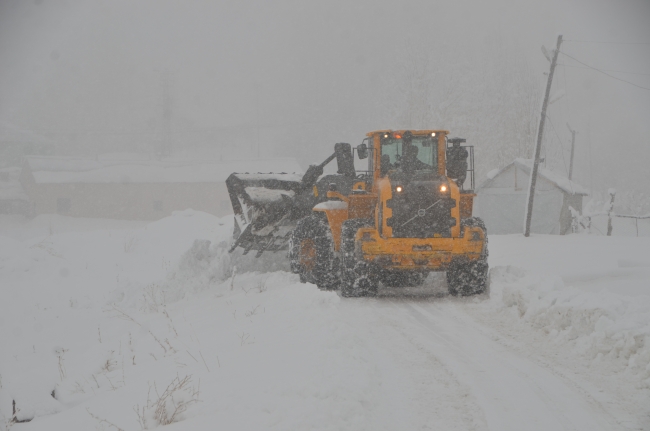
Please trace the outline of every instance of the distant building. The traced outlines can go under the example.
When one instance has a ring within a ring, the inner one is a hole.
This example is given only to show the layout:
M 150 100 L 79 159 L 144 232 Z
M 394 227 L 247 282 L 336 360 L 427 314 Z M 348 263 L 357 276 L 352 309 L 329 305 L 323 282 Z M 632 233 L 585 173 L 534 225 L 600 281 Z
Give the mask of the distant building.
M 517 159 L 500 170 L 491 171 L 488 175 L 488 179 L 476 189 L 477 196 L 474 202 L 474 213 L 485 221 L 488 234 L 504 234 L 523 233 L 523 228 L 532 161 L 524 159 Z M 571 232 L 572 217 L 569 207 L 581 212 L 583 196 L 589 195 L 585 188 L 561 175 L 540 166 L 538 174 L 530 232 L 548 234 L 566 234 Z
M 31 213 L 35 215 L 47 213 L 55 213 L 78 217 L 105 218 L 139 220 L 155 220 L 169 215 L 174 211 L 190 208 L 220 216 L 233 213 L 225 184 L 226 178 L 233 172 L 300 172 L 301 168 L 295 159 L 289 158 L 262 160 L 213 162 L 209 161 L 163 161 L 128 159 L 90 159 L 63 157 L 27 157 L 21 174 L 20 181 L 26 194 L 31 202 Z
M 6 168 L 0 168 L 0 214 L 16 214 L 29 215 L 32 207 L 26 194 L 19 180 L 21 169 L 18 167 L 10 167 Z
M 24 156 L 35 155 L 54 155 L 56 150 L 56 145 L 53 140 L 43 135 L 5 122 L 0 122 L 0 168 L 15 167 L 20 167 L 24 160 Z

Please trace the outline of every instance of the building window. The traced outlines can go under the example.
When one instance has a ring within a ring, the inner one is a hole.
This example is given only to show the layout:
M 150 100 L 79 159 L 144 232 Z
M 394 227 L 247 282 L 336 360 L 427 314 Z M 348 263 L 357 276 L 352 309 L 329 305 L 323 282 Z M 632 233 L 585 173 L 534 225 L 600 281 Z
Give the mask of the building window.
M 71 208 L 71 200 L 68 198 L 58 198 L 57 201 L 57 213 L 60 214 L 68 214 Z
M 160 200 L 156 200 L 154 201 L 153 202 L 153 209 L 156 211 L 163 211 L 163 202 Z

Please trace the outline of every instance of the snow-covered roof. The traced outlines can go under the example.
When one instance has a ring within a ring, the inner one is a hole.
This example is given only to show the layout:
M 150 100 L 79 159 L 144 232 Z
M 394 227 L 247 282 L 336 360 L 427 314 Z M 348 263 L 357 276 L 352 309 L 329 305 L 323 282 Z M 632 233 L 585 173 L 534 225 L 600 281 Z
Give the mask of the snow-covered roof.
M 538 171 L 538 176 L 543 178 L 556 186 L 568 194 L 583 195 L 589 195 L 587 189 L 562 175 L 549 169 L 539 166 Z M 477 188 L 477 190 L 484 188 L 496 177 L 514 165 L 518 167 L 528 174 L 530 174 L 532 167 L 532 159 L 517 158 L 511 163 L 499 170 L 493 170 L 488 173 L 488 179 Z
M 0 141 L 20 142 L 29 143 L 39 143 L 50 144 L 54 142 L 53 140 L 41 134 L 28 129 L 23 128 L 7 122 L 0 122 Z
M 175 183 L 224 182 L 229 175 L 234 172 L 248 172 L 253 173 L 264 172 L 287 173 L 302 172 L 301 167 L 294 158 L 278 158 L 262 160 L 199 161 L 195 160 L 139 160 L 132 158 L 121 160 L 110 158 L 89 159 L 66 157 L 27 157 L 26 162 L 33 175 L 35 183 Z
M 28 197 L 25 193 L 19 181 L 20 172 L 20 168 L 15 167 L 6 168 L 0 169 L 0 200 L 22 200 L 27 201 Z

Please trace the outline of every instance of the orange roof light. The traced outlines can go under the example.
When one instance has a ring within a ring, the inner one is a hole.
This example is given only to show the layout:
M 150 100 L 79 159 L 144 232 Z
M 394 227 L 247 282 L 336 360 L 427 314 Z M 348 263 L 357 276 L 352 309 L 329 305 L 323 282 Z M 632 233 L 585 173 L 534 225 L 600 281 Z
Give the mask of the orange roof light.
M 397 139 L 401 139 L 402 138 L 401 135 L 397 134 L 396 134 L 393 136 Z

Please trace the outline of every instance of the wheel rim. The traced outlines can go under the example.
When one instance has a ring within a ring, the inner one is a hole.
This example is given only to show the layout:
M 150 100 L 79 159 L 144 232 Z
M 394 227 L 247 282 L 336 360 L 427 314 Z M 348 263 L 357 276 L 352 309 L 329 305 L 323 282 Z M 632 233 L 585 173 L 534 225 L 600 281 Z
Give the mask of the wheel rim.
M 300 243 L 300 264 L 308 273 L 314 269 L 316 262 L 316 258 L 317 256 L 315 242 L 311 239 L 303 239 Z

